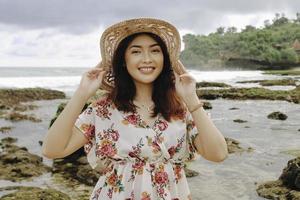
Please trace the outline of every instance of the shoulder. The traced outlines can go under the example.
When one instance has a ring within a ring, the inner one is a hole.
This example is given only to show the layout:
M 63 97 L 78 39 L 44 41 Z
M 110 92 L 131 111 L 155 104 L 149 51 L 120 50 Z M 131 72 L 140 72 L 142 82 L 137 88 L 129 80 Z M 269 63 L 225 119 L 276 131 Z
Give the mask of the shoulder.
M 92 98 L 91 103 L 90 105 L 95 109 L 103 107 L 101 108 L 108 108 L 113 107 L 113 103 L 111 99 L 109 98 L 109 94 L 106 92 L 102 92 L 101 94 L 97 94 Z

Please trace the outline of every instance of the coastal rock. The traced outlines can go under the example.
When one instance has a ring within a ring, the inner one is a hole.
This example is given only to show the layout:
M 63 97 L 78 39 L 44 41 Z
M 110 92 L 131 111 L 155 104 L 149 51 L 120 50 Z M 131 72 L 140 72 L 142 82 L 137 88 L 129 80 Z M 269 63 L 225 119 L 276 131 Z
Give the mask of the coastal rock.
M 5 195 L 0 198 L 0 200 L 48 200 L 71 200 L 71 198 L 66 194 L 61 192 L 54 189 L 48 188 L 44 189 L 36 187 L 35 187 L 13 186 L 15 187 L 10 187 L 0 188 L 0 191 L 12 191 L 14 192 Z
M 186 177 L 191 178 L 189 177 L 194 177 L 199 175 L 199 172 L 198 172 L 194 170 L 189 169 L 186 167 L 184 167 L 184 169 Z
M 239 108 L 235 107 L 233 107 L 228 110 L 239 110 Z
M 295 158 L 295 159 L 288 161 L 287 167 L 284 168 L 282 173 L 279 179 L 282 180 L 283 184 L 292 189 L 297 190 L 300 192 L 300 157 Z
M 210 102 L 204 101 L 206 102 L 202 102 L 204 103 L 203 107 L 205 110 L 212 109 L 212 106 Z
M 29 110 L 33 110 L 39 107 L 35 105 L 27 105 L 19 104 L 13 107 L 14 112 L 15 111 L 19 111 L 23 112 Z
M 29 153 L 25 147 L 19 147 L 15 145 L 16 139 L 9 137 L 1 140 L 0 145 L 2 150 L 0 153 L 0 179 L 15 181 L 20 181 L 26 179 L 42 175 L 42 174 L 50 171 L 50 168 L 42 163 L 42 157 Z
M 0 130 L 1 133 L 7 133 L 14 127 L 8 126 L 3 126 L 5 127 L 1 127 Z
M 281 79 L 277 80 L 256 80 L 244 81 L 240 81 L 236 83 L 258 83 L 263 86 L 273 86 L 277 85 L 284 86 L 296 86 L 296 82 L 298 81 L 291 79 Z
M 213 89 L 197 89 L 197 94 L 200 99 L 206 99 L 210 100 L 220 98 L 226 99 L 241 100 L 251 99 L 254 100 L 262 99 L 273 100 L 284 100 L 289 102 L 300 103 L 300 88 L 298 85 L 295 89 L 286 91 L 280 90 L 270 90 L 268 89 L 255 87 L 251 88 L 245 88 Z
M 6 121 L 7 120 L 10 120 L 14 122 L 24 120 L 29 120 L 33 122 L 41 122 L 42 120 L 35 117 L 36 116 L 24 114 L 17 112 L 11 112 L 9 113 L 5 116 Z
M 236 119 L 234 120 L 233 121 L 233 122 L 240 123 L 246 123 L 247 121 L 246 120 Z
M 6 105 L 6 107 L 11 107 L 16 105 L 22 102 L 25 102 L 37 100 L 46 100 L 59 99 L 63 99 L 66 97 L 64 93 L 60 91 L 47 89 L 41 88 L 26 88 L 22 89 L 0 89 L 0 105 Z
M 52 171 L 55 175 L 55 173 L 59 173 L 66 179 L 71 181 L 74 179 L 78 181 L 87 185 L 92 186 L 96 184 L 100 175 L 101 174 L 91 168 L 86 159 L 86 157 L 83 148 L 81 148 L 72 154 L 62 159 L 55 159 L 53 163 L 53 169 Z
M 32 110 L 37 108 L 37 106 L 35 105 L 24 105 L 20 103 L 31 101 L 39 100 L 43 100 L 62 99 L 66 97 L 64 93 L 60 91 L 40 88 L 25 88 L 23 89 L 0 89 L 0 118 L 5 118 L 5 119 L 13 121 L 28 120 L 35 122 L 41 122 L 41 119 L 38 119 L 34 116 L 20 113 L 28 110 Z
M 291 200 L 295 200 L 300 199 L 300 157 L 288 161 L 287 167 L 284 168 L 283 171 L 278 180 L 274 181 L 269 181 L 259 185 L 256 191 L 257 191 L 258 195 L 265 198 L 270 199 L 274 199 Z
M 286 120 L 287 119 L 287 115 L 285 115 L 285 114 L 278 111 L 277 112 L 273 112 L 271 113 L 267 116 L 269 119 L 282 120 Z
M 224 83 L 214 82 L 208 82 L 205 81 L 201 82 L 197 82 L 196 84 L 196 88 L 205 87 L 232 87 L 229 85 Z
M 249 147 L 248 149 L 245 149 L 240 146 L 240 142 L 236 140 L 231 138 L 225 137 L 225 138 L 227 145 L 228 149 L 228 153 L 235 153 L 239 152 L 240 153 L 246 151 L 248 152 L 253 151 L 253 148 Z

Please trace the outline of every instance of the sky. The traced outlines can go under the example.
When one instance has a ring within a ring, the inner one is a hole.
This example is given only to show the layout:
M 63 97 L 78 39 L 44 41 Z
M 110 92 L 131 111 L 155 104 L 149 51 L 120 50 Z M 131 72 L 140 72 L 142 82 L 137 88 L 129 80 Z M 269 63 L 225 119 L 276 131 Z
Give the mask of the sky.
M 284 13 L 287 18 L 295 18 L 297 12 L 300 12 L 300 0 L 187 0 L 140 0 L 136 1 L 132 0 L 111 0 L 107 1 L 95 0 L 0 0 L 0 67 L 21 66 L 44 67 L 94 67 L 101 59 L 99 43 L 102 32 L 109 26 L 120 21 L 132 18 L 143 17 L 151 17 L 165 20 L 176 26 L 182 36 L 187 33 L 198 34 L 208 34 L 215 31 L 220 26 L 226 27 L 235 26 L 240 30 L 247 25 L 252 25 L 258 27 L 262 27 L 265 19 L 273 20 L 275 13 Z

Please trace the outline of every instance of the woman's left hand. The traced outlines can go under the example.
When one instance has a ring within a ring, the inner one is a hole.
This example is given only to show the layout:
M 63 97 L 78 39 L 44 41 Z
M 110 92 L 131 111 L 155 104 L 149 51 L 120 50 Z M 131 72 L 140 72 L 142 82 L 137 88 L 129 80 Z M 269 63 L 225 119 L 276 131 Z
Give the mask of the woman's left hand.
M 196 91 L 196 81 L 188 72 L 184 72 L 184 73 L 180 75 L 178 74 L 174 71 L 175 77 L 175 85 L 176 91 L 180 97 L 181 98 L 186 102 L 187 102 L 189 98 L 197 96 Z M 179 60 L 178 63 L 179 64 L 183 66 L 183 65 Z M 184 70 L 184 67 L 183 68 Z

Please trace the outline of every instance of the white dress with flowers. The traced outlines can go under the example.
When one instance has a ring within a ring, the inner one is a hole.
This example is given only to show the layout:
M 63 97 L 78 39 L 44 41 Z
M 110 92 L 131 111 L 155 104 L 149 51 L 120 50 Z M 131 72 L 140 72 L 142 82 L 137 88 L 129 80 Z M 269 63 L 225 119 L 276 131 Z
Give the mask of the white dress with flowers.
M 190 192 L 184 170 L 184 162 L 193 160 L 195 155 L 195 149 L 192 142 L 197 133 L 197 130 L 193 121 L 190 113 L 186 112 L 183 116 L 171 122 L 166 121 L 159 113 L 154 124 L 151 128 L 141 118 L 139 114 L 135 112 L 127 112 L 119 111 L 112 102 L 105 96 L 103 96 L 89 106 L 77 119 L 75 125 L 85 136 L 89 140 L 85 147 L 91 167 L 96 168 L 97 163 L 107 163 L 106 169 L 100 177 L 91 195 L 90 200 L 104 200 L 108 199 L 121 200 L 155 200 L 159 199 L 168 200 L 186 200 L 191 199 Z

